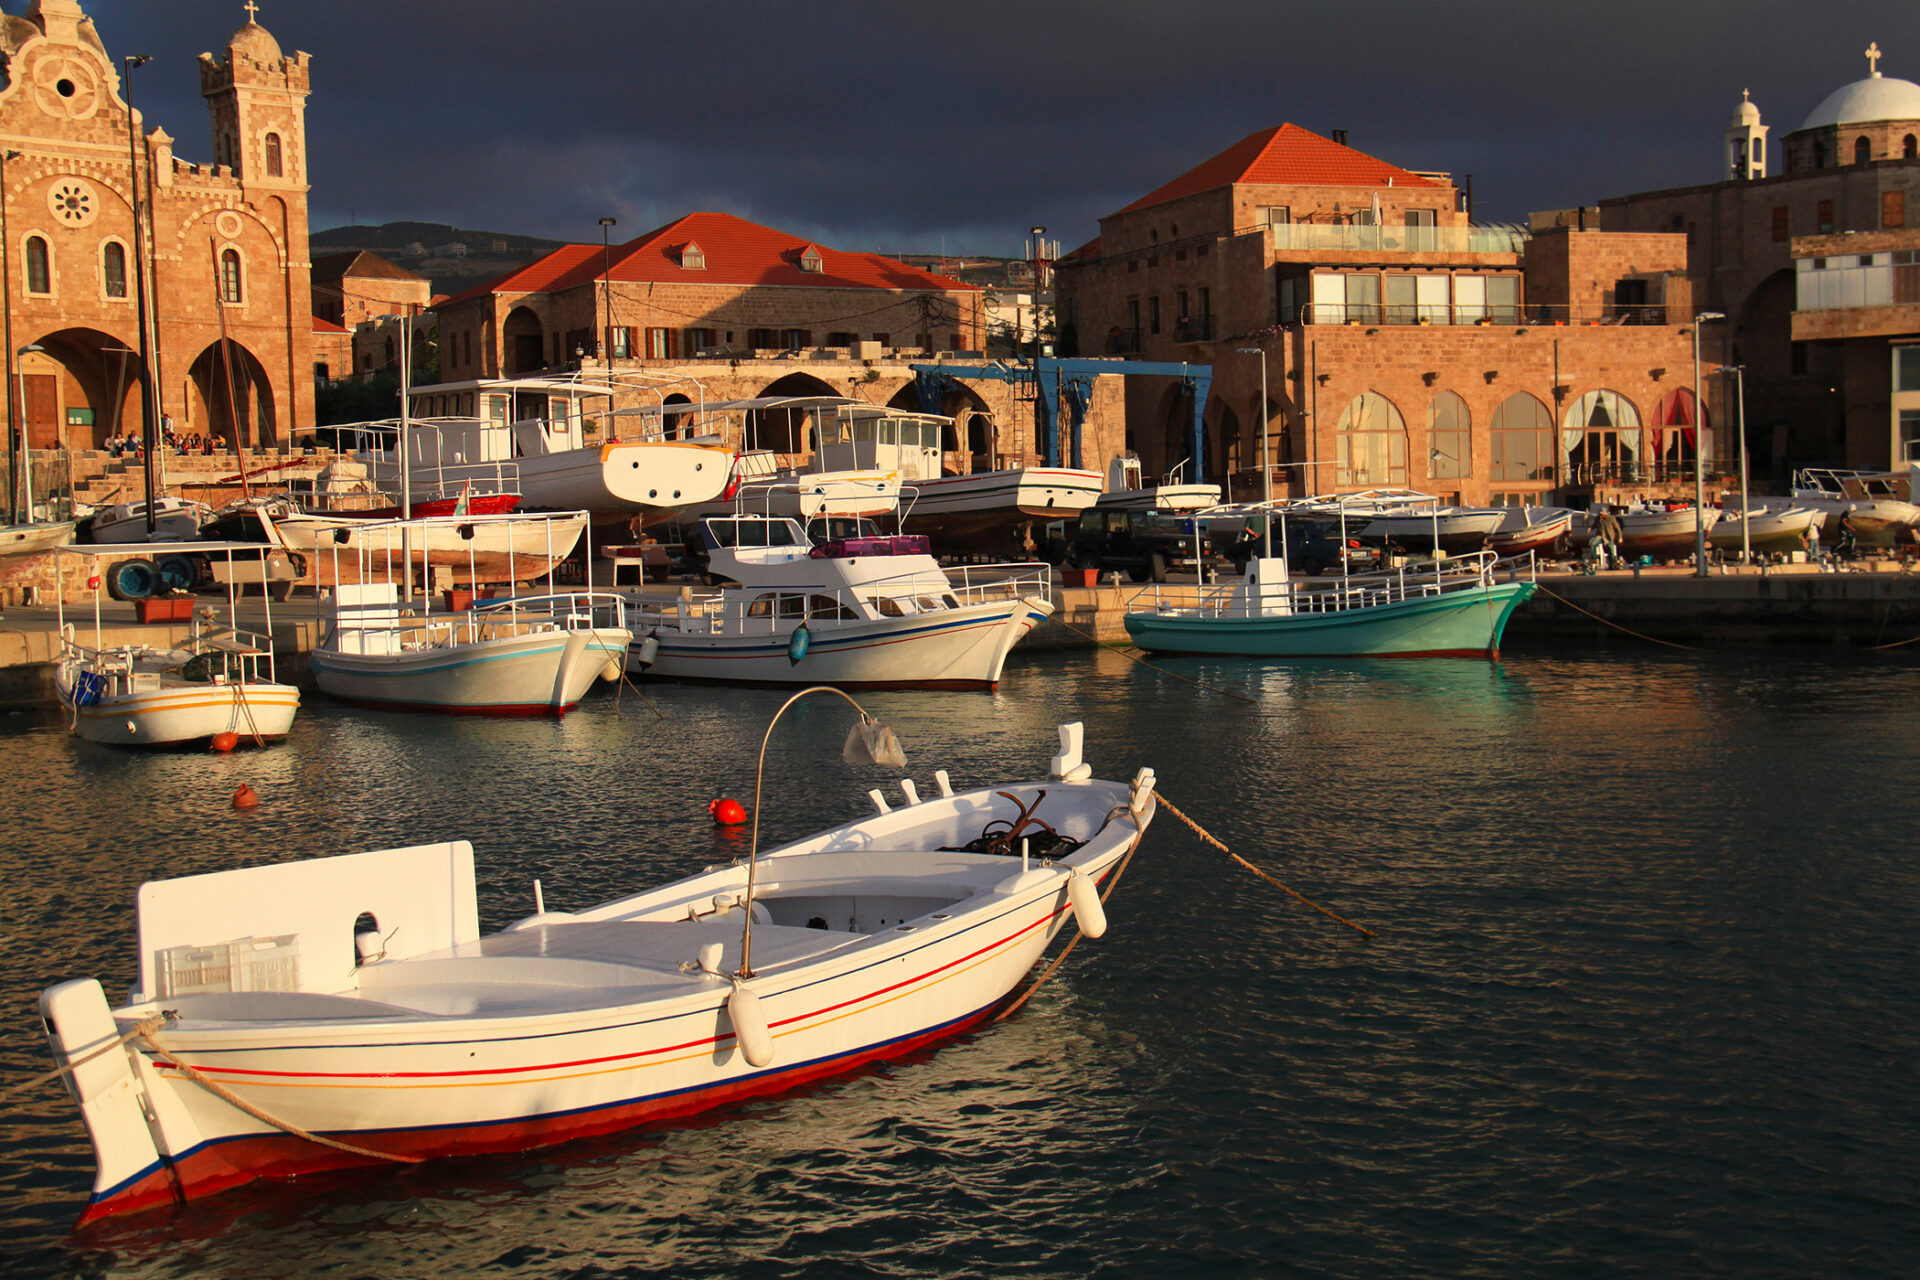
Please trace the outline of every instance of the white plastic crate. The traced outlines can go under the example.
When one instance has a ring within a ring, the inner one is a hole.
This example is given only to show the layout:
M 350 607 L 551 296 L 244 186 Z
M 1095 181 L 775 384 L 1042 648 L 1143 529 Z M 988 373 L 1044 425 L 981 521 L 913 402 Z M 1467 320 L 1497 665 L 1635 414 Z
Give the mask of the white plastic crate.
M 298 934 L 261 938 L 246 938 L 208 945 L 182 945 L 158 952 L 158 994 L 161 999 L 183 995 L 229 992 L 291 991 L 299 989 L 299 959 Z

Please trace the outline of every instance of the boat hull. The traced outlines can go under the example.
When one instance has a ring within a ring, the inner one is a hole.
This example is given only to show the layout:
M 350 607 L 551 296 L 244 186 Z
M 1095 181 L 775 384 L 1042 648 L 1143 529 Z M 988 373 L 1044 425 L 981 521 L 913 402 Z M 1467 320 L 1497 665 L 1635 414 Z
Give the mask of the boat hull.
M 1063 468 L 1028 468 L 915 481 L 912 486 L 917 492 L 908 516 L 913 531 L 926 534 L 942 549 L 1002 552 L 1015 542 L 1017 526 L 1035 520 L 1074 519 L 1100 497 L 1103 481 L 1097 472 Z
M 1347 610 L 1279 615 L 1202 616 L 1149 612 L 1128 612 L 1123 621 L 1134 644 L 1151 652 L 1276 657 L 1496 657 L 1508 618 L 1536 589 L 1532 582 L 1513 582 Z
M 662 678 L 770 685 L 830 685 L 849 688 L 917 688 L 989 690 L 998 685 L 1007 656 L 1015 644 L 1054 612 L 1053 605 L 1034 596 L 897 619 L 878 619 L 840 623 L 808 622 L 809 644 L 798 662 L 789 655 L 797 623 L 769 619 L 766 631 L 755 634 L 688 634 L 641 619 L 634 624 L 635 646 L 629 651 L 628 670 Z M 641 646 L 650 635 L 658 645 L 657 656 L 649 665 L 640 664 Z
M 1505 518 L 1505 513 L 1497 510 L 1442 512 L 1437 517 L 1412 514 L 1374 517 L 1362 526 L 1357 536 L 1363 541 L 1379 545 L 1389 542 L 1410 551 L 1429 553 L 1436 547 L 1451 554 L 1466 554 L 1482 550 Z
M 241 743 L 279 741 L 289 733 L 299 705 L 299 690 L 290 685 L 260 682 L 219 685 L 169 685 L 156 691 L 105 695 L 94 703 L 76 707 L 71 688 L 57 681 L 60 699 L 77 735 L 87 741 L 109 746 L 166 748 L 204 743 L 219 734 L 234 733 Z
M 721 445 L 666 441 L 628 442 L 612 441 L 600 446 L 516 458 L 524 510 L 586 511 L 596 516 L 637 513 L 662 519 L 689 506 L 718 499 L 729 483 L 733 451 Z
M 574 551 L 588 520 L 583 513 L 571 519 L 550 516 L 496 517 L 464 525 L 450 519 L 414 526 L 407 539 L 405 563 L 447 569 L 455 582 L 528 581 L 543 577 Z M 383 521 L 376 533 L 367 531 L 367 519 L 341 516 L 299 515 L 273 521 L 273 528 L 282 545 L 304 558 L 310 578 L 319 585 L 361 582 L 363 559 L 374 580 L 384 580 L 391 574 L 385 560 L 389 553 L 397 566 L 401 562 L 403 542 L 395 524 Z M 472 529 L 472 537 L 461 537 L 461 528 Z
M 313 651 L 309 659 L 317 688 L 334 698 L 390 709 L 484 715 L 560 716 L 572 709 L 610 665 L 616 673 L 625 657 L 630 634 L 622 628 L 544 632 L 392 653 L 352 653 L 324 644 Z
M 1788 511 L 1754 514 L 1745 518 L 1739 510 L 1726 510 L 1709 534 L 1709 545 L 1726 553 L 1739 553 L 1745 545 L 1757 554 L 1771 554 L 1804 550 L 1809 545 L 1811 528 L 1821 520 L 1822 513 L 1808 508 L 1800 508 Z
M 23 555 L 46 551 L 71 543 L 77 525 L 72 521 L 50 523 L 17 525 L 0 528 L 0 556 Z

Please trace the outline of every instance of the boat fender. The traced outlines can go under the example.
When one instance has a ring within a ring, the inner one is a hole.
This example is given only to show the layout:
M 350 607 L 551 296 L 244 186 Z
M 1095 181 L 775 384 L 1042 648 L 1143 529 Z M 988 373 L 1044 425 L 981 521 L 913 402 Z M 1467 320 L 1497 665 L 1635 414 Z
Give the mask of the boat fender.
M 1093 878 L 1075 870 L 1070 874 L 1068 882 L 1068 896 L 1080 931 L 1090 938 L 1097 939 L 1103 936 L 1107 928 L 1107 919 Z
M 616 682 L 622 677 L 623 671 L 619 662 L 610 659 L 603 666 L 600 673 L 600 679 L 605 682 L 610 683 Z
M 724 951 L 724 943 L 717 941 L 703 944 L 698 951 L 698 968 L 702 973 L 720 977 L 720 967 L 723 961 Z
M 384 959 L 385 951 L 380 934 L 376 931 L 369 930 L 356 933 L 354 938 L 356 958 L 356 965 L 370 964 Z
M 752 1067 L 761 1068 L 770 1065 L 774 1059 L 773 1045 L 769 1029 L 757 996 L 751 989 L 736 982 L 727 1004 L 737 1044 L 746 1060 Z
M 641 640 L 634 653 L 634 661 L 643 670 L 651 666 L 657 659 L 659 644 L 656 634 L 649 634 Z
M 231 803 L 234 809 L 244 811 L 256 808 L 260 802 L 257 794 L 248 784 L 242 783 L 234 793 Z

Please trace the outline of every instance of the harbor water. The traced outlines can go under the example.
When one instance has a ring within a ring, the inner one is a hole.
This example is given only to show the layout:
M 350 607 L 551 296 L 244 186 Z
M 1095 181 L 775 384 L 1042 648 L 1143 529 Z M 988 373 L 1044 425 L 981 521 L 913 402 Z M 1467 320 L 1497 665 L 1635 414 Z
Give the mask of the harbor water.
M 897 729 L 923 792 L 938 767 L 966 786 L 1043 774 L 1059 721 L 1082 719 L 1095 772 L 1116 779 L 1153 765 L 1165 796 L 1243 858 L 1377 936 L 1366 939 L 1256 878 L 1163 810 L 1107 907 L 1111 924 L 1010 1020 L 905 1060 L 685 1122 L 514 1156 L 357 1170 L 247 1189 L 75 1233 L 93 1162 L 75 1113 L 58 1084 L 8 1098 L 0 1131 L 0 1253 L 8 1277 L 527 1276 L 1912 1276 L 1919 1255 L 1920 867 L 1912 831 L 1920 814 L 1920 666 L 1819 654 L 1519 653 L 1502 662 L 1163 660 L 1166 675 L 1103 651 L 1015 656 L 998 694 L 877 693 L 861 701 Z M 82 744 L 55 721 L 9 728 L 0 875 L 0 1084 L 23 1082 L 50 1067 L 33 1000 L 45 984 L 88 974 L 123 992 L 134 975 L 133 897 L 140 882 L 285 859 L 464 837 L 475 845 L 483 928 L 531 913 L 536 878 L 551 910 L 583 906 L 746 853 L 746 833 L 715 830 L 706 803 L 721 794 L 752 803 L 755 752 L 781 692 L 649 684 L 645 698 L 604 688 L 561 723 L 389 715 L 310 700 L 284 746 L 233 755 L 131 754 Z M 825 697 L 798 704 L 772 735 L 761 818 L 765 846 L 859 815 L 893 774 L 840 761 L 848 709 Z M 242 781 L 262 798 L 251 813 L 228 804 Z

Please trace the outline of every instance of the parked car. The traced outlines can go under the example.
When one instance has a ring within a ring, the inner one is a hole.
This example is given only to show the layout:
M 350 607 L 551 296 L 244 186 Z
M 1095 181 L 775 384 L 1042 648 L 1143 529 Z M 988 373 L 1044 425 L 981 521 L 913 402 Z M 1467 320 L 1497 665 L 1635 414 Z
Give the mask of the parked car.
M 1192 564 L 1196 550 L 1191 521 L 1156 511 L 1092 508 L 1082 512 L 1077 522 L 1066 529 L 1067 545 L 1063 564 L 1069 568 L 1098 570 L 1124 569 L 1135 582 L 1165 582 L 1171 566 Z

